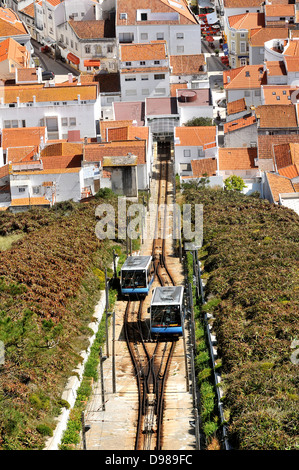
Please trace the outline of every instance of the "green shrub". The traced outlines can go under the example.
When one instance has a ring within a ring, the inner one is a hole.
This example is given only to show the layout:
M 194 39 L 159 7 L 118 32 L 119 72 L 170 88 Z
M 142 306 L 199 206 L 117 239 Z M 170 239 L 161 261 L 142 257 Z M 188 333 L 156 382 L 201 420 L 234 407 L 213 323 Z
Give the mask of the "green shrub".
M 42 424 L 41 424 L 36 427 L 36 429 L 37 431 L 44 436 L 53 436 L 53 431 L 49 426 Z

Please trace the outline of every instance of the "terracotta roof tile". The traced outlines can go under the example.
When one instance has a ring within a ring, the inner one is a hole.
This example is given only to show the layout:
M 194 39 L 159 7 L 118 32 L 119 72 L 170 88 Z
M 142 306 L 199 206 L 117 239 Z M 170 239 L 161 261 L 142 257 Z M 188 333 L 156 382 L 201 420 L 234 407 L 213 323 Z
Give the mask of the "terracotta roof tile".
M 248 170 L 258 168 L 255 165 L 254 159 L 257 157 L 257 148 L 250 148 L 237 147 L 233 148 L 219 148 L 219 171 L 230 170 Z
M 299 88 L 286 85 L 264 85 L 262 88 L 262 93 L 264 100 L 265 105 L 279 104 L 283 104 L 288 105 L 293 104 L 291 100 L 292 92 Z
M 21 10 L 20 11 L 20 12 L 25 14 L 26 15 L 32 17 L 30 18 L 35 18 L 35 15 L 34 2 L 31 3 Z
M 257 29 L 253 35 L 251 31 L 251 33 L 249 41 L 250 45 L 254 47 L 264 47 L 264 43 L 272 39 L 283 39 L 288 38 L 288 28 L 282 28 L 268 27 L 264 28 L 265 27 Z
M 266 73 L 261 65 L 246 65 L 248 66 L 241 67 L 234 69 L 223 71 L 223 81 L 225 89 L 250 89 L 259 88 L 263 85 L 267 83 Z
M 120 44 L 119 51 L 120 49 L 120 59 L 122 62 L 133 61 L 162 60 L 165 60 L 167 56 L 167 45 L 166 41 L 153 41 L 149 43 L 140 43 Z
M 41 152 L 41 157 L 58 156 L 66 156 L 83 155 L 83 143 L 58 142 L 52 144 L 52 143 L 45 146 Z
M 244 111 L 248 110 L 247 109 L 245 98 L 243 98 L 227 103 L 227 115 L 230 115 L 238 113 Z
M 173 83 L 175 84 L 170 84 L 170 89 L 171 97 L 176 97 L 176 93 L 177 89 L 187 89 L 188 87 L 187 83 Z
M 275 202 L 279 202 L 279 194 L 284 193 L 291 193 L 295 192 L 294 188 L 290 179 L 286 177 L 276 174 L 268 172 L 266 172 L 266 174 L 273 198 Z
M 9 165 L 7 164 L 1 167 L 0 168 L 0 179 L 4 177 L 7 177 L 9 174 Z
M 127 127 L 133 125 L 133 120 L 103 120 L 105 121 L 100 121 L 100 130 L 103 141 L 107 141 L 107 129 L 113 129 Z
M 182 55 L 170 56 L 170 66 L 172 67 L 171 74 L 174 75 L 190 75 L 204 73 L 205 58 L 204 54 L 195 54 L 193 55 Z
M 216 126 L 210 126 L 190 127 L 186 126 L 184 127 L 175 127 L 175 146 L 203 146 L 204 149 L 216 147 Z
M 285 105 L 275 104 L 277 105 L 264 105 L 256 107 L 255 114 L 258 120 L 258 128 L 297 128 L 298 126 L 295 106 Z
M 22 46 L 16 41 L 12 38 L 9 37 L 0 43 L 0 62 L 7 60 L 12 60 L 18 64 L 22 67 L 26 67 L 29 63 L 30 55 L 26 48 Z
M 111 38 L 115 37 L 114 27 L 114 23 L 110 20 L 91 20 L 87 21 L 81 20 L 82 21 L 69 20 L 68 22 L 71 27 L 78 38 L 83 39 L 92 39 L 107 38 Z
M 167 1 L 169 0 L 143 0 L 142 5 L 142 9 L 149 10 L 153 13 L 177 13 L 177 19 L 163 19 L 163 24 L 198 24 L 196 19 L 187 6 L 187 3 L 176 0 L 172 0 L 172 4 Z M 140 24 L 136 17 L 136 12 L 140 7 L 140 0 L 117 0 L 117 5 L 116 9 L 117 13 L 116 20 L 116 25 L 131 25 Z M 161 20 L 151 19 L 142 21 L 142 24 L 161 24 Z M 127 13 L 127 19 L 121 19 L 120 17 L 120 13 Z
M 295 56 L 296 57 L 290 57 L 284 56 L 285 64 L 286 64 L 286 68 L 288 72 L 298 72 L 299 70 L 299 57 Z
M 46 144 L 46 127 L 29 127 L 25 128 L 14 128 L 2 129 L 2 143 L 1 145 L 4 150 L 10 147 L 16 147 L 23 146 L 21 147 L 32 146 L 39 146 L 42 140 Z
M 287 56 L 298 56 L 299 54 L 299 40 L 295 38 L 294 39 L 290 39 L 284 50 L 284 55 Z
M 29 35 L 24 25 L 17 15 L 12 9 L 8 8 L 0 8 L 0 37 L 4 37 L 22 35 L 24 34 Z
M 228 19 L 231 28 L 237 29 L 243 29 L 248 30 L 259 27 L 264 27 L 265 20 L 264 19 L 264 13 L 256 13 L 252 12 L 252 13 L 248 12 L 248 13 L 241 14 L 229 16 Z
M 227 8 L 246 8 L 250 6 L 251 7 L 258 7 L 262 4 L 261 0 L 223 0 L 224 7 Z
M 191 160 L 191 164 L 193 177 L 201 177 L 206 174 L 209 176 L 213 176 L 216 175 L 217 167 L 217 163 L 216 158 L 203 158 L 201 159 L 195 160 Z
M 229 122 L 224 124 L 224 133 L 228 133 L 231 132 L 256 124 L 256 120 L 255 116 L 248 116 L 250 117 L 245 117 L 235 120 Z
M 267 75 L 270 76 L 276 76 L 287 75 L 287 74 L 284 62 L 282 61 L 267 61 L 266 63 Z
M 54 86 L 48 87 L 43 84 L 15 86 L 5 86 L 4 103 L 7 104 L 17 102 L 17 97 L 19 97 L 21 103 L 33 102 L 33 96 L 35 96 L 36 102 L 69 101 L 77 101 L 79 94 L 82 101 L 83 100 L 96 100 L 98 92 L 96 83 L 92 83 L 79 86 L 71 84 L 65 85 L 60 84 Z
M 265 16 L 268 17 L 280 17 L 295 16 L 295 5 L 293 4 L 277 4 L 273 5 L 269 4 L 264 6 L 265 12 Z
M 281 176 L 284 176 L 291 179 L 299 176 L 299 165 L 289 165 L 289 166 L 279 169 L 278 172 Z
M 11 201 L 11 206 L 15 207 L 16 206 L 27 206 L 36 205 L 34 206 L 41 205 L 50 205 L 50 201 L 43 197 L 32 197 L 30 198 L 16 198 Z
M 274 159 L 274 148 L 275 144 L 280 144 L 299 143 L 299 135 L 295 134 L 278 134 L 276 135 L 258 135 L 258 155 L 259 159 Z
M 89 144 L 84 147 L 84 161 L 91 162 L 103 162 L 103 157 L 116 156 L 125 156 L 129 153 L 137 156 L 137 164 L 146 164 L 146 141 L 142 140 L 141 141 L 135 140 L 125 141 L 116 141 L 105 143 Z
M 14 163 L 20 162 L 23 161 L 31 161 L 38 151 L 38 147 L 36 146 L 26 146 L 24 147 L 16 147 L 8 148 L 6 158 L 7 156 L 7 162 Z

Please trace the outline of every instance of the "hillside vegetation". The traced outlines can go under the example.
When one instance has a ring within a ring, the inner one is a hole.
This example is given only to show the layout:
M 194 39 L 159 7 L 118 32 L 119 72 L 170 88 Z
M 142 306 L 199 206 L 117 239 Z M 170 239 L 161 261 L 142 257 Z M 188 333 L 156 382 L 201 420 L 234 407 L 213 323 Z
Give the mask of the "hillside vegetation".
M 87 328 L 93 317 L 94 307 L 100 296 L 100 291 L 103 287 L 103 269 L 112 264 L 112 250 L 118 246 L 112 241 L 99 241 L 95 235 L 95 207 L 102 201 L 98 199 L 88 204 L 82 205 L 71 203 L 58 204 L 52 209 L 34 210 L 21 214 L 0 214 L 0 236 L 23 235 L 11 247 L 0 253 L 0 340 L 5 344 L 5 362 L 0 368 L 0 450 L 37 449 L 43 448 L 45 437 L 51 435 L 55 426 L 54 417 L 58 415 L 62 407 L 69 405 L 60 399 L 66 381 L 74 369 L 82 360 L 79 354 L 87 345 L 87 339 L 93 332 Z M 110 198 L 109 203 L 115 203 L 114 199 Z
M 293 341 L 299 338 L 299 304 L 298 300 L 299 272 L 298 244 L 299 238 L 299 217 L 291 210 L 273 205 L 252 196 L 245 196 L 237 192 L 211 189 L 199 189 L 187 184 L 183 192 L 184 200 L 190 204 L 203 204 L 204 218 L 204 243 L 199 255 L 206 280 L 206 310 L 212 312 L 215 319 L 213 326 L 217 336 L 218 353 L 222 360 L 222 375 L 224 386 L 224 403 L 229 429 L 230 442 L 234 448 L 244 450 L 273 450 L 298 449 L 299 396 L 298 391 L 298 367 L 291 358 Z

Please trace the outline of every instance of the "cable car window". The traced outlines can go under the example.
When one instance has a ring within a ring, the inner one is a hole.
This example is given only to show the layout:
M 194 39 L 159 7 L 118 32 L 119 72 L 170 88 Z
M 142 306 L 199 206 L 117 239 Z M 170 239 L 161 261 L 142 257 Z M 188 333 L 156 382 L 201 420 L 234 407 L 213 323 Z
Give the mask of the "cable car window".
M 180 308 L 177 304 L 173 306 L 152 306 L 152 325 L 159 326 L 164 326 L 173 324 L 177 325 L 181 323 L 180 312 Z
M 129 270 L 127 271 L 122 271 L 122 286 L 123 288 L 127 288 L 131 287 L 133 288 L 142 287 L 146 287 L 146 271 L 144 270 Z

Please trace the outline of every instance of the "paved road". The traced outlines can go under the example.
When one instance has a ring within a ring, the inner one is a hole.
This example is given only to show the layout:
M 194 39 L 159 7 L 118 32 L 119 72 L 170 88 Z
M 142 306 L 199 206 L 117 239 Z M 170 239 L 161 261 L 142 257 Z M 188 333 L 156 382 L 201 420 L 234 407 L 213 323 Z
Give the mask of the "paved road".
M 31 43 L 34 49 L 34 55 L 38 57 L 40 62 L 40 66 L 45 70 L 53 71 L 57 75 L 67 75 L 71 71 L 75 76 L 80 75 L 80 72 L 73 68 L 67 64 L 65 64 L 58 60 L 55 60 L 47 54 L 40 52 L 41 45 L 37 42 L 31 38 Z

